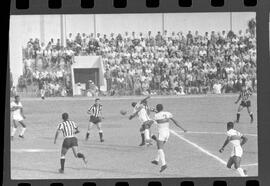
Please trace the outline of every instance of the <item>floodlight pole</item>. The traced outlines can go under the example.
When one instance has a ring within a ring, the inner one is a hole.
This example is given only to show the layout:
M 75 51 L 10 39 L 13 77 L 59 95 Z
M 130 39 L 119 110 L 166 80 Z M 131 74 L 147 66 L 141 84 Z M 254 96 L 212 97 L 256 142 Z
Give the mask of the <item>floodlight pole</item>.
M 232 12 L 230 12 L 230 29 L 232 32 Z
M 94 37 L 96 37 L 96 14 L 93 15 L 94 29 Z
M 60 28 L 61 34 L 60 32 L 61 36 L 61 46 L 64 46 L 65 47 L 66 43 L 65 40 L 66 42 L 66 38 L 65 31 L 66 33 L 65 24 L 66 21 L 65 20 L 65 15 L 60 15 Z
M 40 15 L 40 39 L 41 43 L 44 43 L 45 45 L 45 32 L 44 19 L 44 15 Z
M 165 17 L 164 18 L 164 13 L 162 13 L 162 32 L 164 35 L 165 28 L 163 27 L 165 27 L 164 23 Z

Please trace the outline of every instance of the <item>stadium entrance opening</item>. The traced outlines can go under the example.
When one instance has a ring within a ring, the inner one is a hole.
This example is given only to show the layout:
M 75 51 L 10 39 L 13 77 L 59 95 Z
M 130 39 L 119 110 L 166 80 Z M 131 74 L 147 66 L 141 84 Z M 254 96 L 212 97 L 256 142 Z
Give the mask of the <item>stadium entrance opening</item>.
M 74 70 L 74 78 L 75 84 L 80 83 L 82 83 L 86 85 L 86 89 L 89 89 L 89 80 L 90 80 L 99 88 L 100 88 L 99 77 L 99 68 L 77 68 L 75 69 Z

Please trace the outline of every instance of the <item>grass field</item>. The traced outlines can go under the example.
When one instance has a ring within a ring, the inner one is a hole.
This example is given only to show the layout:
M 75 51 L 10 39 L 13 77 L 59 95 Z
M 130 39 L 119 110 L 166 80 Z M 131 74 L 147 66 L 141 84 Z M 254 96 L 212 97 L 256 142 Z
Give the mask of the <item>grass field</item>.
M 128 114 L 124 117 L 118 112 L 123 109 L 131 113 L 130 101 L 142 98 L 102 98 L 104 118 L 103 127 L 105 143 L 100 143 L 97 129 L 93 128 L 89 141 L 84 140 L 89 117 L 86 113 L 89 106 L 93 103 L 93 99 L 85 98 L 50 98 L 43 100 L 36 98 L 22 98 L 26 118 L 25 122 L 28 126 L 24 139 L 19 139 L 17 134 L 11 144 L 11 179 L 79 179 L 84 178 L 88 179 L 95 178 L 133 178 L 180 177 L 217 177 L 240 176 L 237 171 L 227 169 L 225 164 L 230 155 L 230 146 L 221 155 L 218 151 L 226 137 L 226 122 L 235 120 L 237 107 L 234 103 L 238 95 L 225 95 L 218 96 L 211 95 L 205 96 L 163 97 L 154 97 L 149 100 L 149 104 L 154 106 L 158 103 L 162 103 L 165 110 L 170 111 L 174 116 L 189 132 L 185 133 L 171 124 L 171 134 L 169 140 L 165 146 L 165 154 L 168 167 L 164 172 L 159 173 L 160 166 L 156 166 L 150 163 L 156 155 L 157 150 L 155 145 L 148 147 L 139 147 L 140 139 L 139 129 L 140 125 L 138 119 L 128 120 Z M 54 134 L 63 112 L 69 112 L 71 120 L 77 123 L 81 132 L 77 135 L 79 142 L 79 149 L 87 156 L 88 162 L 86 167 L 81 160 L 74 158 L 71 150 L 66 157 L 66 166 L 64 174 L 59 174 L 58 169 L 60 165 L 60 150 L 63 138 L 58 138 L 57 144 L 53 145 Z M 258 176 L 257 121 L 257 105 L 256 96 L 252 96 L 252 104 L 255 120 L 253 124 L 249 123 L 249 117 L 246 110 L 242 111 L 240 122 L 235 128 L 247 136 L 250 140 L 244 147 L 244 154 L 242 160 L 242 165 L 248 172 L 249 176 Z M 157 130 L 153 126 L 153 134 Z

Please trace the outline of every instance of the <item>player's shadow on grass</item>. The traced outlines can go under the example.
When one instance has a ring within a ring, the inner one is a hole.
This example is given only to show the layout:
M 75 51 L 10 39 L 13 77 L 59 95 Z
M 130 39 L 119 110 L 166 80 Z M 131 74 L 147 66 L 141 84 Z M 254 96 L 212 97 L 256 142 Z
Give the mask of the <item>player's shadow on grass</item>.
M 86 148 L 103 150 L 110 151 L 124 152 L 139 151 L 143 149 L 144 147 L 131 146 L 127 145 L 123 145 L 109 144 L 82 144 L 81 142 L 80 147 Z
M 113 128 L 119 129 L 123 129 L 124 124 L 112 124 L 110 125 L 104 125 L 103 127 L 104 129 L 108 128 L 112 128 L 115 129 Z
M 217 124 L 224 125 L 226 124 L 226 121 L 202 121 L 204 120 L 196 121 L 192 120 L 188 120 L 185 122 L 193 123 L 208 124 L 213 125 Z M 239 123 L 236 123 L 236 125 L 246 125 L 250 124 L 251 126 L 255 124 L 256 124 L 256 120 L 253 121 L 255 122 L 251 125 L 249 122 L 249 120 L 245 121 L 241 121 L 243 122 L 240 121 Z M 230 120 L 234 122 L 236 120 L 232 119 Z
M 161 175 L 158 170 L 150 172 L 142 171 L 132 171 L 128 170 L 114 169 L 95 168 L 84 167 L 83 170 L 87 170 L 101 172 L 109 173 L 114 174 L 114 173 L 123 174 L 121 175 L 125 174 L 132 175 L 136 176 L 136 174 L 139 175 L 145 175 L 144 177 L 158 176 L 160 177 Z M 165 173 L 161 174 L 167 177 L 178 177 L 182 175 L 171 174 L 164 172 Z M 83 168 L 67 167 L 66 168 L 80 171 Z M 147 175 L 149 176 L 146 176 Z
M 245 154 L 252 154 L 257 155 L 259 153 L 256 151 L 245 151 Z
M 187 123 L 195 124 L 199 123 L 200 125 L 205 124 L 226 124 L 226 122 L 222 121 L 210 121 L 196 120 L 186 120 L 182 121 L 184 123 L 189 124 Z
M 49 170 L 36 169 L 30 168 L 15 167 L 12 167 L 12 170 L 17 170 L 30 171 L 39 172 L 46 173 L 50 173 L 59 175 L 59 171 L 58 173 L 57 168 L 55 171 Z

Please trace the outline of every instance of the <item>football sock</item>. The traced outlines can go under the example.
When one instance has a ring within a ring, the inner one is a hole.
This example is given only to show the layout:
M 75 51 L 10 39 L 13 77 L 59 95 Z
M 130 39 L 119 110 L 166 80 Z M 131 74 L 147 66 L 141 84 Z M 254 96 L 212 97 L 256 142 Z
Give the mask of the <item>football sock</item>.
M 145 140 L 150 140 L 150 133 L 149 129 L 145 129 Z
M 155 159 L 158 163 L 160 159 L 160 155 L 159 150 Z
M 11 133 L 12 138 L 15 134 L 17 129 L 18 128 L 13 127 Z
M 165 155 L 163 149 L 159 149 L 158 151 L 161 162 L 161 164 L 162 166 L 166 164 L 165 159 Z
M 146 142 L 145 141 L 145 134 L 143 133 L 141 133 L 142 143 Z
M 80 153 L 77 153 L 77 158 L 83 158 L 84 159 L 85 158 L 84 154 Z
M 242 168 L 237 168 L 237 170 L 241 176 L 246 176 Z
M 100 140 L 104 139 L 103 138 L 103 132 L 100 130 L 99 132 Z
M 237 121 L 239 121 L 240 117 L 240 113 L 238 111 L 237 116 Z
M 27 128 L 23 127 L 20 134 L 22 137 L 24 134 L 26 129 Z
M 60 161 L 61 165 L 61 170 L 64 170 L 65 158 L 66 157 L 61 157 Z
M 253 113 L 251 111 L 250 116 L 250 117 L 253 121 Z
M 86 134 L 86 139 L 88 139 L 90 134 L 89 130 Z
M 156 141 L 157 141 L 157 137 L 154 135 L 152 135 L 151 138 Z

